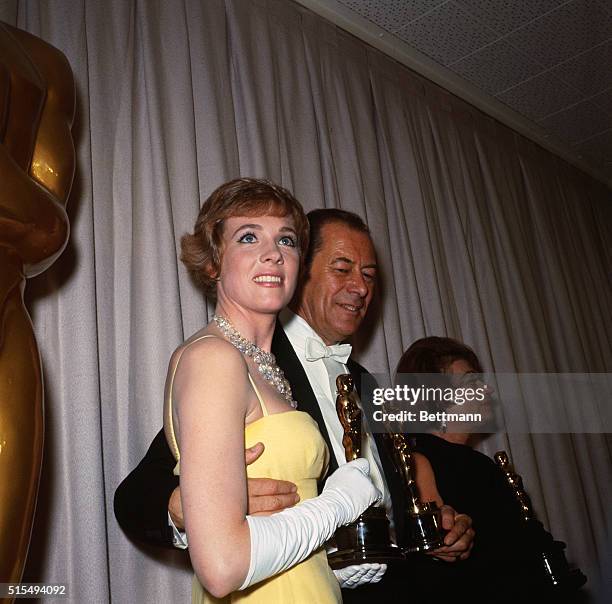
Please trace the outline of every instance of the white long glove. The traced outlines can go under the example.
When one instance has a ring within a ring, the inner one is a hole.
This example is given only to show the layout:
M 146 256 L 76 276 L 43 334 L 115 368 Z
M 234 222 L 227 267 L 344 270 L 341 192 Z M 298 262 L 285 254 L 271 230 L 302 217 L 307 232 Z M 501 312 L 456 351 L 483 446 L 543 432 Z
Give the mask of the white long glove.
M 327 480 L 322 493 L 318 497 L 307 500 L 294 507 L 269 516 L 246 516 L 250 531 L 251 547 L 250 566 L 245 580 L 240 589 L 244 589 L 249 586 L 281 572 L 300 562 L 330 539 L 338 527 L 352 522 L 371 505 L 381 500 L 382 496 L 369 479 L 369 462 L 361 457 L 338 468 Z
M 387 569 L 387 565 L 383 563 L 363 563 L 365 564 L 352 565 L 333 571 L 339 583 L 341 588 L 353 589 L 365 584 L 376 583 L 382 579 Z

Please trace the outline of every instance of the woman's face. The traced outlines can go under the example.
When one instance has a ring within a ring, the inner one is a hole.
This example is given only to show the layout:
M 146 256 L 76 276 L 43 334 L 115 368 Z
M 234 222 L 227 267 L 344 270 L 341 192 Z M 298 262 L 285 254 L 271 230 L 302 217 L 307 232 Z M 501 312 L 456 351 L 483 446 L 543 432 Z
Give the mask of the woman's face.
M 494 390 L 482 381 L 482 377 L 470 363 L 463 359 L 459 359 L 452 362 L 443 373 L 452 374 L 456 387 L 464 389 L 480 389 L 481 393 L 484 389 L 484 400 L 479 399 L 467 401 L 461 405 L 455 405 L 451 408 L 444 410 L 448 412 L 467 413 L 479 413 L 482 418 L 481 424 L 467 425 L 463 426 L 459 424 L 454 425 L 454 429 L 460 432 L 476 432 L 478 428 L 483 426 L 492 419 L 491 396 Z
M 291 299 L 295 290 L 299 266 L 299 248 L 293 218 L 288 215 L 283 217 L 270 216 L 248 217 L 237 216 L 226 219 L 224 223 L 221 267 L 217 289 L 217 299 L 219 303 L 237 305 L 243 308 L 266 313 L 278 313 Z

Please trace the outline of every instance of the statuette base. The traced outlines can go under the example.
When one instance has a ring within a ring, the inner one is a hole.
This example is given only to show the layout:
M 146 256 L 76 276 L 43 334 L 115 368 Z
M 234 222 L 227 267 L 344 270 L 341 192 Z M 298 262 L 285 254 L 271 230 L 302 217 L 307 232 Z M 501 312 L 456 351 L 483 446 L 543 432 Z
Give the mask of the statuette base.
M 329 563 L 332 569 L 339 569 L 353 564 L 372 563 L 383 563 L 388 564 L 406 561 L 401 549 L 393 544 L 389 537 L 389 523 L 384 509 L 379 507 L 369 507 L 354 523 L 338 528 L 335 534 L 335 540 L 338 550 L 328 556 Z

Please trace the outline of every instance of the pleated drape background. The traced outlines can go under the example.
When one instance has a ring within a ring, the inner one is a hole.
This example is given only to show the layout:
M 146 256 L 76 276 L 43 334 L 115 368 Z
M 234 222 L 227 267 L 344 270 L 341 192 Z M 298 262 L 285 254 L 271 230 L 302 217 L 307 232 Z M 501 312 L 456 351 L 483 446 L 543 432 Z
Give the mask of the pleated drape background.
M 68 249 L 51 269 L 28 284 L 27 295 L 41 349 L 46 381 L 47 438 L 42 482 L 27 579 L 69 583 L 70 602 L 188 602 L 191 572 L 181 552 L 160 552 L 127 541 L 111 512 L 114 489 L 137 463 L 161 425 L 163 382 L 171 350 L 207 320 L 206 304 L 177 260 L 178 238 L 192 226 L 201 201 L 219 184 L 238 175 L 268 177 L 292 189 L 306 208 L 341 207 L 362 214 L 372 230 L 383 272 L 379 296 L 358 344 L 358 357 L 372 372 L 392 371 L 403 350 L 417 337 L 448 334 L 474 346 L 489 371 L 612 372 L 612 192 L 555 157 L 292 2 L 272 0 L 90 0 L 2 1 L 1 20 L 36 34 L 64 51 L 73 67 L 77 87 L 77 177 L 68 207 L 73 231 Z M 493 437 L 482 446 L 487 453 L 506 447 L 523 477 L 542 521 L 569 544 L 568 556 L 588 574 L 592 602 L 612 599 L 612 442 L 606 434 L 513 434 Z M 504 542 L 504 525 L 500 522 L 500 548 Z

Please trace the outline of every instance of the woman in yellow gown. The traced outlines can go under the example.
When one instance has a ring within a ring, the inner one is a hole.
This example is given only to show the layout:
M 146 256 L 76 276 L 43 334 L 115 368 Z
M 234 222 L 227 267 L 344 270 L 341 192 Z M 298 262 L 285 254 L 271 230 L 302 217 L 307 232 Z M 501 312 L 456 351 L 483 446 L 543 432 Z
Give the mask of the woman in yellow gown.
M 300 205 L 289 192 L 269 182 L 255 179 L 236 179 L 216 189 L 201 208 L 193 233 L 182 239 L 182 259 L 194 277 L 216 301 L 214 320 L 179 347 L 171 359 L 166 387 L 165 430 L 181 476 L 181 496 L 191 559 L 196 575 L 192 594 L 194 602 L 232 602 L 297 604 L 302 602 L 333 603 L 341 601 L 339 586 L 321 547 L 340 525 L 349 523 L 381 496 L 369 480 L 366 460 L 357 460 L 341 467 L 328 479 L 321 495 L 317 496 L 317 482 L 325 472 L 329 453 L 316 424 L 308 414 L 296 410 L 289 385 L 270 351 L 277 313 L 290 301 L 296 285 L 300 264 L 308 243 L 308 223 Z M 260 442 L 266 443 L 264 452 L 247 473 L 296 483 L 301 502 L 295 507 L 270 516 L 248 517 L 244 449 Z

